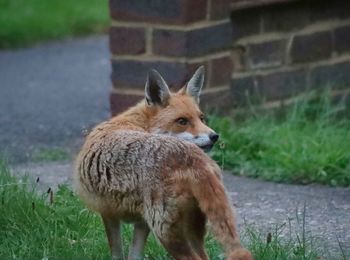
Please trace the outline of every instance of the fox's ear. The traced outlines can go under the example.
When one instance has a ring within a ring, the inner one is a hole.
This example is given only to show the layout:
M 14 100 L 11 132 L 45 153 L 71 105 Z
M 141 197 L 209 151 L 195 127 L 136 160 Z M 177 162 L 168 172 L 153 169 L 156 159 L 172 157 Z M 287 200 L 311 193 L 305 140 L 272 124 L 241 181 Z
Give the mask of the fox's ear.
M 145 95 L 146 101 L 148 105 L 159 105 L 166 106 L 168 102 L 168 100 L 170 96 L 170 92 L 168 87 L 165 81 L 159 73 L 159 72 L 153 69 L 149 71 L 145 87 Z
M 196 71 L 192 77 L 187 84 L 186 89 L 186 94 L 187 94 L 193 97 L 197 103 L 199 103 L 199 99 L 201 92 L 201 90 L 204 84 L 204 77 L 205 71 L 204 66 L 200 66 Z

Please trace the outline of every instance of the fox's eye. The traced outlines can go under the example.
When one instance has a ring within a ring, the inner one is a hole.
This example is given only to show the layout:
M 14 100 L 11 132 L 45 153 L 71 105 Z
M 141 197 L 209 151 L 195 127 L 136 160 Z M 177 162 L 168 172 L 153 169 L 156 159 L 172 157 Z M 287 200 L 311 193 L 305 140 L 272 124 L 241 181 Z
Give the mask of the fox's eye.
M 185 118 L 181 117 L 181 118 L 176 119 L 176 122 L 181 125 L 187 125 L 189 122 L 189 120 Z
M 204 115 L 200 115 L 200 119 L 203 123 L 207 120 L 205 120 L 205 116 Z

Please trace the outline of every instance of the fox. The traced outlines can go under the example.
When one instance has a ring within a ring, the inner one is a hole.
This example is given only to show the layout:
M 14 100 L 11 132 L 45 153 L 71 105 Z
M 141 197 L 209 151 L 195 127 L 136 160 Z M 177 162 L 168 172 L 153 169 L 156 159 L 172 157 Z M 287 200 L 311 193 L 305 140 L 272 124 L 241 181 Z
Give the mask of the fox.
M 121 232 L 121 223 L 132 223 L 134 227 L 132 240 L 127 260 L 142 259 L 147 236 L 151 231 L 173 259 L 186 260 L 209 259 L 204 247 L 204 238 L 207 232 L 206 225 L 208 221 L 214 235 L 222 245 L 227 259 L 232 260 L 253 260 L 252 254 L 242 246 L 236 226 L 235 215 L 221 178 L 221 170 L 214 160 L 206 154 L 219 139 L 219 135 L 206 125 L 203 114 L 199 108 L 199 100 L 204 81 L 204 67 L 200 66 L 190 80 L 178 92 L 171 92 L 163 77 L 155 70 L 151 70 L 148 74 L 145 86 L 145 96 L 142 101 L 118 115 L 97 125 L 88 135 L 77 157 L 73 179 L 76 193 L 89 208 L 100 214 L 104 225 L 112 259 L 124 259 Z

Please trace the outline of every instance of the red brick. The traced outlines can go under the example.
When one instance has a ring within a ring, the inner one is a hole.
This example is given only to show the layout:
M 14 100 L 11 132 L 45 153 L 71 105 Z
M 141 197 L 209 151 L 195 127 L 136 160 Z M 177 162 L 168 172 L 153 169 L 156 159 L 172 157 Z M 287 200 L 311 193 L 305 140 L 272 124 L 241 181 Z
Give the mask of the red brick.
M 172 30 L 154 30 L 153 35 L 153 52 L 156 54 L 170 56 L 187 56 L 189 57 L 198 56 L 227 48 L 230 46 L 232 38 L 231 35 L 232 30 L 229 22 L 216 25 L 210 26 L 190 31 Z
M 243 10 L 239 10 L 232 12 L 230 18 L 231 18 L 232 28 L 232 40 L 235 41 L 243 37 L 244 37 L 260 33 L 261 21 L 261 9 L 259 8 L 253 8 L 251 9 Z
M 310 88 L 321 88 L 330 87 L 336 89 L 349 88 L 350 84 L 350 60 L 342 62 L 333 64 L 323 65 L 318 66 L 313 68 L 310 73 Z
M 284 62 L 285 58 L 286 46 L 286 40 L 272 40 L 261 43 L 251 44 L 248 45 L 249 51 L 248 59 L 249 59 L 250 68 L 254 69 L 261 68 L 274 67 L 281 66 Z
M 288 98 L 307 90 L 306 77 L 306 70 L 299 69 L 295 70 L 280 72 L 273 72 L 268 74 L 255 76 L 251 75 L 232 79 L 231 87 L 234 98 L 234 103 L 237 105 L 248 105 L 251 103 L 261 103 L 265 101 L 276 100 Z
M 331 57 L 332 49 L 332 39 L 330 31 L 325 31 L 321 32 L 317 32 L 312 34 L 304 35 L 299 35 L 294 37 L 292 44 L 290 55 L 293 62 L 306 62 L 319 60 L 326 59 Z
M 185 31 L 175 30 L 153 30 L 153 37 L 152 49 L 153 53 L 162 55 L 173 56 L 187 56 L 187 52 L 188 46 L 187 48 L 188 36 Z
M 306 81 L 306 72 L 301 69 L 289 71 L 281 72 L 273 72 L 266 75 L 262 75 L 258 77 L 258 87 L 261 92 L 263 96 L 266 100 L 273 100 L 287 98 L 302 92 L 306 90 L 307 86 Z
M 177 62 L 144 61 L 126 60 L 113 60 L 112 63 L 112 81 L 115 88 L 127 88 L 143 90 L 145 83 L 148 71 L 153 68 L 159 71 L 171 88 L 175 89 L 179 89 L 181 87 L 189 80 L 193 73 L 201 64 L 193 64 Z
M 316 22 L 324 20 L 336 20 L 345 19 L 349 18 L 350 14 L 349 9 L 350 11 L 350 3 L 349 1 L 339 0 L 334 0 L 332 1 L 318 1 L 316 5 L 315 2 L 311 1 L 306 1 L 309 5 L 311 16 L 311 20 L 312 22 Z
M 115 93 L 111 93 L 110 96 L 110 104 L 112 117 L 124 111 L 130 107 L 134 105 L 138 102 L 144 98 L 144 96 L 142 95 L 128 94 Z
M 142 28 L 138 28 L 116 27 L 111 27 L 109 33 L 110 49 L 113 55 L 124 54 L 140 54 L 145 52 L 145 30 Z
M 262 96 L 258 88 L 258 83 L 256 77 L 252 75 L 248 76 L 246 76 L 234 78 L 231 80 L 231 89 L 233 104 L 235 106 L 245 106 L 253 104 L 261 103 L 262 101 Z
M 211 6 L 209 15 L 211 20 L 216 20 L 221 19 L 228 18 L 230 14 L 230 4 L 231 0 L 207 0 L 212 2 L 210 4 Z
M 232 94 L 230 90 L 231 89 L 226 89 L 222 90 L 218 90 L 209 92 L 205 92 L 205 91 L 201 94 L 200 101 L 200 106 L 203 111 L 210 112 L 215 111 L 215 113 L 220 112 L 223 114 L 226 114 L 230 112 L 232 108 Z
M 258 7 L 260 8 L 264 6 L 282 3 L 286 3 L 296 1 L 294 0 L 231 0 L 231 9 L 236 10 L 254 8 Z
M 231 77 L 233 70 L 233 64 L 232 60 L 230 56 L 220 58 L 211 60 L 210 86 L 213 87 L 211 86 L 229 85 L 231 78 Z
M 303 1 L 296 1 L 295 3 L 285 4 L 280 4 L 269 6 L 262 8 L 264 28 L 264 32 L 285 31 L 290 31 L 300 29 L 310 24 L 310 13 L 307 6 Z
M 146 1 L 142 0 L 110 0 L 110 14 L 113 19 L 124 21 L 143 22 L 174 24 L 186 24 L 206 19 L 207 5 L 207 0 L 150 0 Z
M 335 29 L 334 34 L 335 44 L 335 48 L 338 53 L 341 53 L 350 52 L 350 25 L 346 25 L 348 26 L 343 26 Z
M 239 71 L 243 71 L 247 69 L 247 53 L 246 46 L 237 46 L 232 49 L 232 53 L 233 69 L 235 72 Z

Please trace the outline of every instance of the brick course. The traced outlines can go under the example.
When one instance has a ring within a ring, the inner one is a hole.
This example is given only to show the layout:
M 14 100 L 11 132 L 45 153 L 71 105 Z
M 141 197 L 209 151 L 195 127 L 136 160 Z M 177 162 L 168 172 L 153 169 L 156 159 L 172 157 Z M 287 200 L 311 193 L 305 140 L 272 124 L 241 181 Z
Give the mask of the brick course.
M 274 67 L 281 66 L 285 62 L 286 44 L 286 40 L 272 40 L 274 41 L 262 42 L 264 43 L 250 44 L 248 46 L 249 52 L 248 56 L 250 68 L 254 69 L 259 68 Z
M 306 6 L 298 3 L 293 3 L 288 5 L 282 4 L 269 7 L 263 9 L 263 28 L 264 32 L 281 32 L 297 30 L 302 28 L 309 24 L 310 20 L 309 13 Z
M 204 110 L 209 111 L 211 110 L 216 112 L 221 111 L 219 112 L 229 113 L 232 108 L 233 103 L 232 100 L 233 99 L 232 94 L 229 88 L 227 89 L 220 89 L 210 92 L 205 92 L 205 91 L 201 94 L 200 101 L 200 107 Z
M 172 24 L 184 24 L 199 21 L 205 19 L 207 11 L 207 7 L 206 0 L 147 0 L 149 1 L 141 0 L 110 0 L 110 12 L 112 19 L 123 21 L 146 22 Z
M 238 12 L 233 12 L 230 17 L 231 18 L 232 28 L 232 37 L 233 41 L 239 40 L 240 38 L 251 35 L 258 34 L 260 33 L 261 23 L 261 11 L 258 7 L 254 9 L 242 10 Z
M 350 20 L 350 1 L 334 0 L 332 2 L 326 1 L 288 1 L 288 3 L 269 5 L 243 10 L 237 9 L 231 15 L 233 27 L 233 38 L 234 44 L 233 56 L 234 70 L 240 74 L 234 77 L 231 84 L 232 93 L 237 104 L 246 104 L 248 100 L 253 103 L 257 103 L 288 99 L 293 96 L 315 88 L 319 89 L 327 87 L 340 88 L 350 88 Z M 235 24 L 240 29 L 235 30 Z
M 311 34 L 295 36 L 292 43 L 291 52 L 291 58 L 292 62 L 302 62 L 315 61 L 330 58 L 332 51 L 332 39 L 330 31 L 325 31 L 321 32 L 316 32 Z
M 144 95 L 139 94 L 141 95 L 131 94 L 111 93 L 110 96 L 110 106 L 112 114 L 112 116 L 113 116 L 121 112 L 134 105 L 138 102 L 144 98 Z
M 312 69 L 310 73 L 310 85 L 315 88 L 327 88 L 331 87 L 335 89 L 345 88 L 349 88 L 350 84 L 350 60 L 345 62 L 341 62 L 334 64 L 324 65 L 318 66 Z
M 335 49 L 338 53 L 339 54 L 347 52 L 350 52 L 350 25 L 346 25 L 348 26 L 343 26 L 335 29 L 334 33 Z
M 318 1 L 317 4 L 312 4 L 311 0 L 308 6 L 310 14 L 310 18 L 311 22 L 317 22 L 321 21 L 330 20 L 349 19 L 350 1 L 335 0 L 331 3 L 327 1 Z
M 226 22 L 221 24 L 187 31 L 175 30 L 154 30 L 153 35 L 153 52 L 158 55 L 175 56 L 186 56 L 190 57 L 203 55 L 214 51 L 227 49 L 231 43 L 231 26 L 229 22 Z
M 302 69 L 298 69 L 300 70 L 296 70 L 281 72 L 276 72 L 266 75 L 259 76 L 258 81 L 259 87 L 263 96 L 267 100 L 273 100 L 286 98 L 297 94 L 305 90 L 307 85 L 306 82 L 306 71 Z
M 207 0 L 211 2 L 210 3 L 209 18 L 212 20 L 216 20 L 225 18 L 229 17 L 230 11 L 230 1 L 232 0 Z
M 261 100 L 262 95 L 259 92 L 259 90 L 255 76 L 250 75 L 252 76 L 246 76 L 235 78 L 232 79 L 231 84 L 231 91 L 233 98 L 234 104 L 238 106 L 242 106 L 251 104 L 252 103 L 259 103 Z
M 145 28 L 138 28 L 116 27 L 111 27 L 109 32 L 110 48 L 112 55 L 125 54 L 140 54 L 144 53 L 146 48 L 145 43 Z
M 237 105 L 245 105 L 249 102 L 262 104 L 266 102 L 286 99 L 310 89 L 332 86 L 336 88 L 346 88 L 350 86 L 350 2 L 342 0 L 324 1 L 268 0 L 264 1 L 246 0 L 121 0 L 109 0 L 113 25 L 110 30 L 110 48 L 112 55 L 112 80 L 114 89 L 111 95 L 111 111 L 118 112 L 140 100 L 144 95 L 127 93 L 143 93 L 147 72 L 152 68 L 159 70 L 171 87 L 176 90 L 183 86 L 201 64 L 206 66 L 205 94 L 202 105 L 210 107 L 218 106 L 225 109 Z M 231 86 L 229 90 L 224 88 Z
M 112 63 L 112 81 L 115 87 L 120 88 L 136 89 L 143 90 L 145 83 L 148 71 L 153 68 L 159 71 L 169 85 L 169 86 L 177 89 L 183 86 L 190 78 L 195 69 L 193 68 L 201 66 L 198 64 L 192 64 L 177 62 L 151 61 L 123 60 L 113 60 Z
M 247 63 L 246 58 L 246 51 L 247 53 L 246 47 L 242 46 L 237 46 L 232 49 L 232 53 L 233 69 L 236 72 L 243 71 L 245 70 L 247 66 L 246 63 Z
M 225 56 L 227 57 L 217 58 L 210 61 L 210 69 L 211 71 L 209 73 L 210 77 L 210 81 L 209 85 L 212 86 L 218 86 L 227 84 L 227 82 L 230 82 L 231 77 L 233 69 L 233 65 L 231 56 Z

